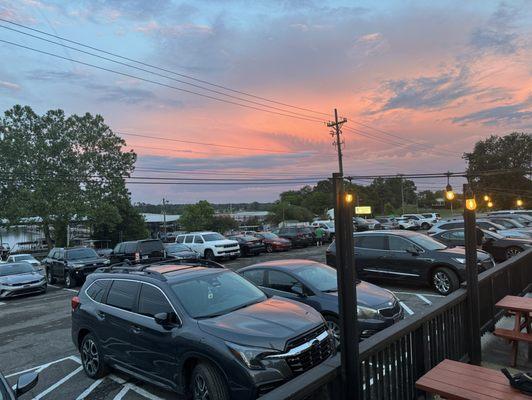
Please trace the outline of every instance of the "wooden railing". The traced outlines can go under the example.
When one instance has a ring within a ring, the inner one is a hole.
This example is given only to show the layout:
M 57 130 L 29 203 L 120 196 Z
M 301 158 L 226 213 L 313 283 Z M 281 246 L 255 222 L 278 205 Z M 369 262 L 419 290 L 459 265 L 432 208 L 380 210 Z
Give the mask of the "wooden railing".
M 416 392 L 415 383 L 417 379 L 445 358 L 464 361 L 468 361 L 469 342 L 467 296 L 464 285 L 428 311 L 418 314 L 412 318 L 405 319 L 361 342 L 359 347 L 360 365 L 359 400 L 386 400 L 415 399 L 424 394 Z M 506 295 L 523 295 L 532 289 L 532 248 L 484 272 L 479 275 L 480 319 L 482 335 L 491 330 L 503 314 L 495 308 L 495 304 Z M 262 397 L 261 400 L 338 399 L 340 384 L 340 356 L 337 355 L 324 363 L 291 380 Z

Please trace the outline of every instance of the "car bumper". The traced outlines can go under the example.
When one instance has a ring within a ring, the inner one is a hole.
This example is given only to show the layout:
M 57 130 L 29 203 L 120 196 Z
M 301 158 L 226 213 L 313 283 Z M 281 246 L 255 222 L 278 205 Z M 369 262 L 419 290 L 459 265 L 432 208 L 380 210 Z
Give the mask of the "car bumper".
M 214 249 L 214 255 L 217 257 L 229 257 L 238 256 L 240 255 L 240 251 L 239 247 L 235 248 L 219 249 Z
M 21 296 L 31 294 L 43 293 L 47 290 L 47 285 L 46 280 L 38 283 L 15 286 L 0 285 L 0 298 L 7 298 Z
M 404 311 L 401 306 L 398 312 L 394 316 L 381 319 L 377 320 L 358 320 L 359 326 L 359 330 L 360 338 L 363 339 L 367 338 L 380 331 L 398 322 L 404 318 Z
M 271 245 L 273 250 L 278 251 L 283 251 L 288 250 L 292 247 L 290 243 L 280 244 L 282 243 L 272 243 Z

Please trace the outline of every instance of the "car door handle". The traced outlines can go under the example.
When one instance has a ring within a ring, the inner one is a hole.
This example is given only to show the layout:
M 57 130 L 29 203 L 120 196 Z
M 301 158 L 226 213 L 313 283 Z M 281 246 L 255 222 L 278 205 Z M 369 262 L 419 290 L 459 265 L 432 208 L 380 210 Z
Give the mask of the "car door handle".
M 105 319 L 106 315 L 104 312 L 100 311 L 99 311 L 95 314 L 97 314 L 97 318 L 101 321 L 103 321 Z
M 136 325 L 132 325 L 131 330 L 134 334 L 138 334 L 141 333 L 142 330 L 141 327 L 140 327 Z

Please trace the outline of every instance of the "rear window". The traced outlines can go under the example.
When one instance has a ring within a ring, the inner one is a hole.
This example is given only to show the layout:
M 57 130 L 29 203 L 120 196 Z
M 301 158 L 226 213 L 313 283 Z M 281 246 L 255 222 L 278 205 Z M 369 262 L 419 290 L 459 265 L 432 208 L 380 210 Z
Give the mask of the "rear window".
M 164 250 L 164 246 L 162 242 L 158 240 L 154 240 L 152 241 L 148 241 L 140 242 L 140 250 L 142 253 L 163 252 Z
M 87 289 L 86 294 L 93 300 L 101 303 L 106 290 L 108 286 L 110 281 L 108 280 L 97 280 Z
M 137 242 L 127 242 L 123 244 L 122 252 L 129 254 L 135 253 L 137 250 Z
M 136 296 L 140 283 L 132 281 L 124 280 L 114 280 L 107 296 L 107 304 L 127 311 L 132 311 L 136 300 Z
M 80 248 L 82 249 L 68 250 L 66 253 L 66 259 L 68 260 L 85 259 L 93 258 L 97 258 L 99 257 L 96 252 L 92 249 L 86 248 Z
M 371 249 L 383 250 L 385 249 L 384 242 L 384 236 L 370 235 L 372 236 L 355 236 L 355 247 Z
M 259 286 L 264 286 L 264 270 L 260 269 L 258 270 L 252 270 L 243 272 L 242 275 L 249 280 L 255 284 Z

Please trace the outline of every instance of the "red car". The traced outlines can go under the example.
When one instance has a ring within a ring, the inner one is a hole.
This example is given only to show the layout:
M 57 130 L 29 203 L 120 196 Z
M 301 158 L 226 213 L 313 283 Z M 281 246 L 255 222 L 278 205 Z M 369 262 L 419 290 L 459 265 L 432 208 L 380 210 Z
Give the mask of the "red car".
M 265 244 L 266 252 L 271 253 L 274 251 L 284 251 L 288 250 L 292 247 L 290 240 L 285 239 L 280 237 L 273 233 L 269 232 L 256 232 L 255 236 L 262 239 L 264 244 Z

